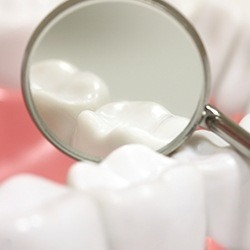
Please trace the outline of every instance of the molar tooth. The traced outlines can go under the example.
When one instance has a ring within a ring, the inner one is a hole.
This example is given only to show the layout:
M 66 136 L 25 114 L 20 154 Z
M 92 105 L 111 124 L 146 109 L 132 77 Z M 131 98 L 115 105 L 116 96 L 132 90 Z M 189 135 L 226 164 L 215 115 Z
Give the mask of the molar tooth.
M 81 72 L 70 64 L 59 60 L 47 60 L 33 65 L 31 69 L 31 76 L 30 78 L 35 105 L 40 115 L 49 129 L 60 139 L 66 143 L 70 143 L 76 121 L 76 119 L 80 112 L 87 109 L 90 110 L 95 110 L 109 101 L 109 92 L 107 87 L 103 81 L 92 73 L 85 72 Z
M 104 167 L 108 168 L 116 174 L 121 177 L 126 179 L 131 183 L 136 183 L 145 180 L 154 180 L 163 172 L 177 164 L 175 160 L 156 153 L 150 149 L 142 145 L 126 145 L 119 148 L 113 152 L 106 158 L 104 162 L 100 164 L 100 168 L 104 168 Z
M 203 182 L 200 173 L 191 166 L 177 166 L 175 161 L 167 157 L 161 155 L 142 145 L 127 145 L 112 152 L 98 167 L 110 171 L 119 176 L 129 181 L 130 185 L 124 188 L 122 188 L 118 185 L 112 189 L 106 189 L 104 185 L 98 190 L 94 189 L 92 194 L 96 197 L 101 209 L 106 231 L 109 236 L 109 249 L 128 249 L 135 250 L 142 249 L 146 250 L 159 249 L 169 249 L 180 250 L 185 249 L 199 250 L 204 249 L 205 233 L 205 216 L 204 203 Z M 79 187 L 84 191 L 86 190 L 91 191 L 92 183 L 87 187 Z M 83 182 L 89 177 L 82 174 L 81 177 Z M 87 163 L 80 163 L 82 166 L 83 173 Z M 74 178 L 71 182 L 74 186 Z
M 102 107 L 95 112 L 87 111 L 83 111 L 78 117 L 75 133 L 73 137 L 73 146 L 81 151 L 91 155 L 100 156 L 104 157 L 116 148 L 125 144 L 129 144 L 138 143 L 145 144 L 154 149 L 159 149 L 164 146 L 176 137 L 184 128 L 188 123 L 188 119 L 183 117 L 174 116 L 158 104 L 151 102 L 119 102 L 115 103 L 110 103 Z
M 249 224 L 250 220 L 250 199 L 249 201 L 250 193 L 250 176 L 249 165 L 235 153 L 225 151 L 211 157 L 197 164 L 198 169 L 203 173 L 205 182 L 206 190 L 207 218 L 208 224 L 207 233 L 214 239 L 221 244 L 227 249 L 250 249 L 250 239 L 249 241 L 250 228 Z
M 7 249 L 18 250 L 22 249 L 29 250 L 40 250 L 55 249 L 66 250 L 70 249 L 79 250 L 83 249 L 106 250 L 106 243 L 102 225 L 100 221 L 99 212 L 93 199 L 82 193 L 72 192 L 67 188 L 38 177 L 22 175 L 11 179 L 4 182 L 0 188 L 0 245 L 1 249 Z
M 208 156 L 216 153 L 224 148 L 229 146 L 229 144 L 214 133 L 210 131 L 202 130 L 200 130 L 195 132 L 188 142 L 183 145 L 174 153 L 173 158 L 178 160 L 182 162 L 186 162 L 188 160 L 195 160 L 206 157 Z
M 82 189 L 105 188 L 123 188 L 135 183 L 141 182 L 147 180 L 154 180 L 164 171 L 172 167 L 177 163 L 172 159 L 158 154 L 143 145 L 125 145 L 115 150 L 102 162 L 98 165 L 91 163 L 80 162 L 73 165 L 68 174 L 68 181 L 69 185 L 75 188 Z
M 75 163 L 70 169 L 68 175 L 68 184 L 72 187 L 77 189 L 81 189 L 85 190 L 103 188 L 123 188 L 129 185 L 129 182 L 125 179 L 120 177 L 113 172 L 108 168 L 104 167 L 100 167 L 96 164 L 91 163 L 79 162 L 80 163 Z
M 101 194 L 98 197 L 106 225 L 106 229 L 110 238 L 110 244 L 112 249 L 129 249 L 133 250 L 142 249 L 146 250 L 157 249 L 171 249 L 180 250 L 185 248 L 195 250 L 204 249 L 205 229 L 205 221 L 202 182 L 199 174 L 191 168 L 185 166 L 180 168 L 174 168 L 170 170 L 165 174 L 163 179 L 151 183 L 147 183 L 117 191 L 112 191 Z M 196 202 L 189 202 L 194 199 Z M 138 161 L 137 165 L 141 164 Z
M 250 208 L 249 210 L 250 204 L 250 162 L 239 155 L 232 149 L 228 146 L 219 146 L 213 143 L 214 139 L 211 139 L 210 133 L 206 131 L 203 131 L 203 136 L 201 136 L 201 131 L 197 131 L 191 140 L 191 143 L 181 148 L 177 154 L 173 157 L 184 163 L 192 160 L 192 163 L 203 175 L 205 183 L 206 196 L 205 194 L 208 226 L 207 227 L 207 234 L 217 241 L 227 249 L 250 249 L 250 244 L 249 236 L 250 232 Z

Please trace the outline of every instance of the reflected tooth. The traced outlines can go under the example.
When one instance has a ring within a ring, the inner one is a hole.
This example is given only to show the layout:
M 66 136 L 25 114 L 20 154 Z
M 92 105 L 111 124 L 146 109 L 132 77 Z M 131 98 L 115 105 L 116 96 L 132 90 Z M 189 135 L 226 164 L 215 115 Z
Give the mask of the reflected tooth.
M 1 249 L 7 249 L 18 250 L 22 249 L 29 250 L 40 250 L 55 249 L 66 250 L 70 249 L 79 250 L 84 249 L 107 250 L 102 227 L 99 216 L 99 212 L 95 204 L 91 198 L 86 195 L 73 192 L 67 188 L 38 177 L 22 175 L 24 176 L 14 177 L 1 185 L 0 190 L 0 245 Z
M 215 144 L 210 132 L 203 131 L 203 136 L 199 130 L 193 137 L 190 144 L 183 147 L 173 157 L 183 162 L 189 162 L 192 160 L 193 165 L 202 172 L 205 183 L 206 197 L 206 206 L 208 226 L 207 227 L 207 234 L 217 241 L 227 249 L 250 249 L 250 242 L 249 238 L 250 232 L 250 168 L 250 162 L 248 162 L 228 146 L 219 146 Z
M 51 10 L 65 0 L 24 0 L 20 1 L 12 0 L 1 0 L 0 3 L 0 56 L 0 84 L 10 87 L 20 88 L 20 84 L 21 64 L 24 53 L 28 40 L 36 26 Z
M 110 103 L 102 107 L 95 112 L 88 111 L 84 111 L 78 116 L 76 128 L 73 138 L 73 146 L 81 151 L 91 155 L 99 156 L 103 157 L 107 155 L 115 149 L 125 144 L 131 144 L 135 143 L 144 144 L 154 149 L 160 149 L 181 133 L 184 128 L 188 123 L 188 119 L 183 117 L 174 116 L 169 112 L 158 104 L 151 102 L 118 102 L 116 103 Z
M 112 169 L 118 175 L 126 179 L 131 183 L 129 187 L 121 189 L 119 186 L 115 189 L 104 190 L 104 185 L 100 191 L 95 190 L 94 194 L 99 203 L 101 209 L 106 231 L 109 236 L 109 249 L 126 249 L 135 250 L 142 249 L 146 250 L 159 249 L 170 249 L 179 250 L 186 249 L 199 250 L 204 249 L 205 230 L 205 226 L 203 182 L 200 173 L 190 166 L 186 166 L 176 167 L 174 161 L 157 153 L 152 151 L 144 146 L 138 145 L 127 145 L 122 148 L 120 148 L 115 151 L 99 165 L 99 168 Z M 82 183 L 89 177 L 82 175 Z M 74 185 L 74 175 L 70 182 Z M 81 163 L 83 172 L 85 164 Z
M 238 6 L 231 1 L 223 0 L 218 1 L 216 0 L 211 0 L 209 1 L 203 1 L 199 8 L 197 8 L 195 13 L 191 17 L 192 21 L 194 25 L 198 31 L 206 47 L 211 64 L 211 69 L 213 78 L 212 80 L 212 84 L 219 84 L 220 78 L 224 68 L 228 61 L 228 57 L 235 42 L 237 38 L 241 23 L 242 22 L 240 8 L 239 10 Z
M 231 56 L 231 59 L 224 71 L 224 75 L 221 79 L 216 90 L 215 101 L 217 105 L 225 114 L 230 115 L 241 112 L 243 113 L 246 112 L 246 107 L 250 97 L 250 92 L 248 91 L 250 84 L 250 75 L 249 71 L 250 67 L 250 62 L 249 58 L 250 50 L 250 21 L 242 27 L 240 36 L 238 37 L 238 41 Z
M 109 101 L 109 92 L 107 87 L 103 81 L 92 73 L 85 73 L 80 71 L 70 64 L 59 60 L 47 60 L 33 65 L 31 69 L 31 78 L 32 90 L 36 107 L 39 113 L 46 124 L 55 135 L 64 142 L 69 143 L 71 139 L 76 121 L 76 119 L 80 112 L 87 109 L 91 110 L 95 110 Z

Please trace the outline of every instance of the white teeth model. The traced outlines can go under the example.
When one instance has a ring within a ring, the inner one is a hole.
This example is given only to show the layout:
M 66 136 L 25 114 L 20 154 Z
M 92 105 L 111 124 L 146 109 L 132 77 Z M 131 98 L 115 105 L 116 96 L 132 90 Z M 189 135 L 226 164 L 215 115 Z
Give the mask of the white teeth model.
M 80 71 L 72 65 L 60 60 L 50 60 L 34 64 L 31 68 L 30 77 L 32 92 L 34 99 L 35 105 L 42 119 L 51 131 L 61 140 L 66 143 L 70 142 L 75 127 L 76 119 L 80 112 L 87 109 L 90 110 L 97 110 L 101 105 L 106 104 L 109 100 L 109 90 L 104 82 L 94 74 Z
M 182 147 L 173 157 L 177 160 L 183 162 L 183 164 L 190 162 L 203 174 L 205 183 L 207 224 L 207 234 L 217 241 L 227 249 L 250 249 L 250 198 L 250 161 L 239 155 L 228 146 L 219 147 L 222 143 L 220 138 L 211 138 L 210 132 L 204 131 L 197 131 L 191 139 L 189 144 Z M 246 129 L 250 130 L 250 122 L 249 115 L 242 120 L 242 126 Z
M 250 249 L 250 181 L 249 173 L 250 163 L 232 151 L 228 145 L 209 132 L 199 130 L 186 146 L 182 147 L 171 161 L 167 162 L 152 153 L 152 158 L 148 149 L 137 149 L 132 146 L 128 146 L 115 152 L 105 161 L 99 165 L 91 165 L 79 163 L 72 168 L 69 175 L 69 183 L 73 188 L 84 190 L 81 194 L 76 191 L 36 177 L 25 176 L 13 177 L 0 186 L 0 249 L 7 250 L 43 250 L 47 249 L 74 250 L 87 249 L 110 250 L 111 246 L 125 249 L 164 250 L 156 244 L 157 239 L 165 248 L 173 250 L 191 249 L 204 250 L 203 242 L 205 234 L 211 236 L 228 250 L 243 249 Z M 235 97 L 241 93 L 242 79 L 248 79 L 243 70 L 248 68 L 244 53 L 250 45 L 241 37 L 242 24 L 235 8 L 228 10 L 229 1 L 202 1 L 206 6 L 198 5 L 192 8 L 180 0 L 175 4 L 192 18 L 208 48 L 214 79 L 214 94 L 221 81 L 223 86 L 217 89 L 221 93 L 226 92 L 227 84 L 232 75 L 239 84 L 232 85 L 231 92 L 235 88 Z M 13 0 L 0 0 L 0 84 L 7 86 L 19 86 L 21 57 L 29 35 L 40 17 L 61 0 L 25 0 L 21 2 Z M 216 99 L 228 114 L 245 110 L 236 110 L 227 95 L 217 95 Z M 241 125 L 250 132 L 250 114 L 242 120 Z M 249 0 L 238 1 L 234 3 L 244 2 L 245 13 L 249 15 Z M 248 104 L 242 102 L 237 104 L 241 109 L 246 106 L 246 111 L 250 113 L 250 100 Z M 233 59 L 240 61 L 238 68 L 234 67 Z M 245 93 L 249 92 L 249 85 L 244 91 L 244 99 L 246 98 Z M 242 57 L 235 54 L 234 49 L 240 52 Z M 200 174 L 203 176 L 204 188 Z M 237 47 L 241 43 L 244 48 Z M 228 66 L 224 71 L 224 63 Z M 222 10 L 223 3 L 227 3 Z M 230 108 L 224 106 L 225 102 Z M 98 181 L 93 177 L 97 175 Z M 217 24 L 213 25 L 215 19 Z
M 109 250 L 106 246 L 106 238 L 104 234 L 103 227 L 98 208 L 94 199 L 82 193 L 74 192 L 68 188 L 51 182 L 42 178 L 28 175 L 20 175 L 9 180 L 0 186 L 0 250 L 46 250 L 50 249 L 57 250 L 67 250 L 71 249 L 78 250 L 86 249 L 101 250 Z
M 71 168 L 69 175 L 69 182 L 72 187 L 86 191 L 91 192 L 99 202 L 103 219 L 109 240 L 109 249 L 129 249 L 133 250 L 142 249 L 147 250 L 160 249 L 167 249 L 180 250 L 182 249 L 203 250 L 205 233 L 203 183 L 199 172 L 191 167 L 184 166 L 177 166 L 176 161 L 162 155 L 160 155 L 143 146 L 137 145 L 126 145 L 111 153 L 98 167 L 108 172 L 112 171 L 117 178 L 121 178 L 130 184 L 123 188 L 119 185 L 111 187 L 102 181 L 101 185 L 91 184 L 87 168 L 88 163 L 78 163 Z M 195 202 L 190 202 L 190 200 L 195 200 Z
M 188 123 L 189 119 L 183 117 L 175 116 L 158 104 L 151 102 L 125 102 L 110 103 L 105 105 L 96 111 L 94 112 L 88 110 L 84 111 L 78 116 L 76 128 L 73 138 L 72 146 L 85 153 L 91 155 L 103 157 L 107 155 L 115 149 L 125 144 L 140 143 L 148 146 L 156 150 L 161 148 L 166 145 L 174 139 L 181 133 Z
M 205 219 L 203 181 L 199 172 L 192 167 L 182 166 L 177 166 L 175 161 L 154 152 L 143 146 L 132 145 L 121 148 L 114 152 L 98 168 L 104 167 L 103 174 L 105 180 L 105 170 L 114 171 L 118 160 L 126 159 L 125 164 L 117 170 L 109 181 L 122 179 L 127 183 L 123 188 L 118 182 L 111 185 L 107 182 L 100 182 L 97 187 L 95 178 L 89 179 L 86 169 L 86 163 L 76 163 L 77 170 L 73 167 L 69 176 L 71 189 L 52 183 L 41 178 L 24 175 L 14 177 L 1 185 L 0 190 L 0 246 L 6 249 L 16 250 L 23 249 L 27 250 L 35 249 L 39 250 L 56 249 L 64 250 L 72 249 L 76 250 L 85 249 L 107 250 L 116 249 L 146 250 L 165 249 L 180 250 L 184 249 L 204 250 L 205 228 Z M 78 186 L 80 170 L 84 173 L 80 177 L 85 186 Z M 135 170 L 138 175 L 135 180 Z M 92 162 L 90 168 L 94 167 Z
M 0 83 L 2 86 L 20 88 L 21 63 L 25 48 L 27 44 L 29 38 L 36 26 L 47 14 L 50 11 L 56 6 L 64 0 L 24 0 L 20 1 L 12 0 L 1 0 L 0 3 L 0 62 Z

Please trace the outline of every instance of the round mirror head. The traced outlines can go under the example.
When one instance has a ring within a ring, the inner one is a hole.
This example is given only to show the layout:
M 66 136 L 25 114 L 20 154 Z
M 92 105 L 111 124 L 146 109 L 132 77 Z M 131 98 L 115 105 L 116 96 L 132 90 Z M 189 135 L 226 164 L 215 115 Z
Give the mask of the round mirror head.
M 162 153 L 169 153 L 176 149 L 189 135 L 200 122 L 204 106 L 207 100 L 208 78 L 208 62 L 202 43 L 193 28 L 185 18 L 172 7 L 163 1 L 123 0 L 80 0 L 66 2 L 53 11 L 40 25 L 33 35 L 27 48 L 22 71 L 22 88 L 27 106 L 35 122 L 46 137 L 56 146 L 69 155 L 77 159 L 85 159 L 99 161 L 113 150 L 122 145 L 132 143 L 142 143 Z

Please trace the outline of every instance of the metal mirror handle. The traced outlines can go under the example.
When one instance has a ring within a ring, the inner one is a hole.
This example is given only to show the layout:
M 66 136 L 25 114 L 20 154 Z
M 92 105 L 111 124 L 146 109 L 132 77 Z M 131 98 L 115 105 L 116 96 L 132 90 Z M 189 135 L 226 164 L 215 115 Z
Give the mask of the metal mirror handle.
M 228 118 L 216 108 L 211 105 L 206 105 L 205 108 L 203 118 L 201 125 L 203 127 L 214 132 L 222 138 L 228 142 L 238 151 L 247 157 L 250 158 L 250 134 L 245 130 Z

